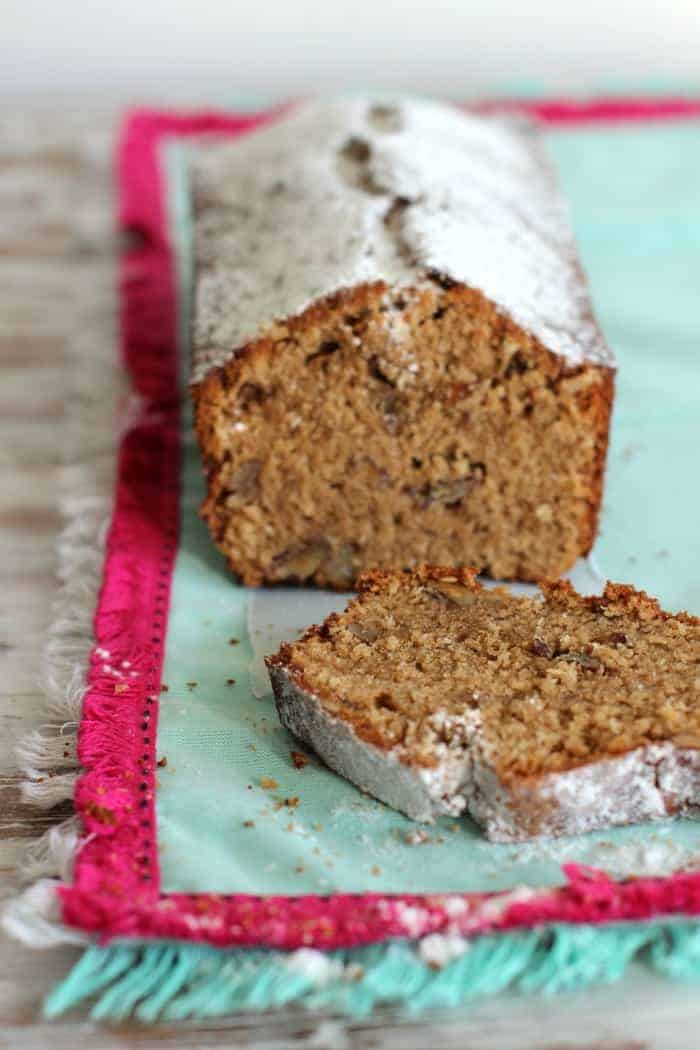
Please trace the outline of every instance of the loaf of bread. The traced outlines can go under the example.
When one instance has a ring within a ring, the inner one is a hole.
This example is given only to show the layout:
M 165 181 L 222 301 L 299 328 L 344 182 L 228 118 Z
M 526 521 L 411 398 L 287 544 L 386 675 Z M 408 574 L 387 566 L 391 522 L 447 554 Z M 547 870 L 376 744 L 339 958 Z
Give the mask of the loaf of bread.
M 496 578 L 530 580 L 558 576 L 589 551 L 596 535 L 614 384 L 614 363 L 595 320 L 564 205 L 537 131 L 524 122 L 470 115 L 454 107 L 421 101 L 381 102 L 352 99 L 303 105 L 239 140 L 202 149 L 193 165 L 194 262 L 193 384 L 196 430 L 208 480 L 203 515 L 233 571 L 248 585 L 296 580 L 343 590 L 367 569 L 421 564 L 472 565 Z
M 470 571 L 430 568 L 411 572 L 375 572 L 360 580 L 361 592 L 342 615 L 333 615 L 267 661 L 281 722 L 320 755 L 329 766 L 377 798 L 417 820 L 430 821 L 437 815 L 468 813 L 493 841 L 516 841 L 540 835 L 576 834 L 611 826 L 664 819 L 700 805 L 700 620 L 684 614 L 668 615 L 652 598 L 627 586 L 608 584 L 602 597 L 580 597 L 564 580 L 544 587 L 544 599 L 515 597 L 504 588 L 483 590 Z

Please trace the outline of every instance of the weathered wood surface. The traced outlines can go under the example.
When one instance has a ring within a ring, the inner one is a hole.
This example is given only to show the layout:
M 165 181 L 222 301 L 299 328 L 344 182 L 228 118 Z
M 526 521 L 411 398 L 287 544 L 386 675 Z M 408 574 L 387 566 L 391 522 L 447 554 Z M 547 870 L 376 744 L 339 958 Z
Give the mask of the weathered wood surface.
M 57 106 L 29 104 L 0 114 L 0 474 L 0 760 L 0 898 L 17 890 L 16 866 L 28 841 L 43 831 L 55 814 L 38 813 L 21 801 L 13 749 L 21 734 L 45 721 L 38 684 L 38 664 L 55 584 L 54 544 L 60 521 L 57 507 L 59 448 L 71 416 L 71 361 L 99 343 L 106 350 L 114 343 L 114 263 L 117 241 L 114 233 L 110 162 L 118 105 L 74 99 Z M 148 1047 L 256 1047 L 260 1050 L 285 1050 L 290 1046 L 353 1050 L 422 1050 L 432 1047 L 496 1050 L 649 1050 L 653 1048 L 695 1050 L 700 1044 L 700 995 L 696 988 L 667 982 L 637 967 L 621 985 L 546 999 L 503 996 L 454 1013 L 408 1020 L 384 1010 L 370 1020 L 345 1023 L 292 1011 L 181 1026 L 100 1028 L 86 1021 L 84 1012 L 48 1026 L 40 1017 L 41 998 L 79 955 L 75 948 L 36 953 L 0 937 L 0 1048 Z

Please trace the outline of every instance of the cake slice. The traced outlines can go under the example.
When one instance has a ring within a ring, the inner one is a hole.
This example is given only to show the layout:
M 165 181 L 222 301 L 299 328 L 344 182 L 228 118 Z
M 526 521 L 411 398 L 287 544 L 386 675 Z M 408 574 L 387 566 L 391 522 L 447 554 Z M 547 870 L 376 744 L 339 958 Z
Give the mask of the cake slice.
M 563 835 L 684 814 L 700 801 L 700 619 L 662 612 L 657 601 L 628 586 L 608 583 L 602 596 L 582 597 L 565 581 L 543 585 L 543 598 L 516 597 L 503 588 L 484 590 L 470 570 L 423 568 L 412 573 L 380 571 L 362 577 L 359 594 L 341 615 L 333 615 L 267 661 L 280 719 L 289 730 L 314 749 L 329 766 L 372 795 L 416 820 L 431 821 L 438 815 L 468 813 L 493 841 L 516 841 L 540 835 Z
M 477 116 L 447 105 L 415 100 L 388 103 L 359 98 L 306 104 L 232 143 L 201 148 L 192 168 L 194 245 L 193 378 L 196 431 L 208 482 L 202 514 L 231 568 L 248 586 L 292 580 L 347 590 L 363 570 L 433 564 L 475 566 L 499 579 L 556 578 L 590 549 L 596 533 L 613 395 L 614 362 L 593 314 L 566 209 L 537 129 L 519 120 Z

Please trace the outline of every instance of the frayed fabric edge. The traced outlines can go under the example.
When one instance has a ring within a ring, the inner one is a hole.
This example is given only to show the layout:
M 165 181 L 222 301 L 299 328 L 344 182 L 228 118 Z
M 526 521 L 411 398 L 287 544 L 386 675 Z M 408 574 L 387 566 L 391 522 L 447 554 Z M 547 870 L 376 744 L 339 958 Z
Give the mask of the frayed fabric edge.
M 137 396 L 127 393 L 127 381 L 114 351 L 114 339 L 94 338 L 87 318 L 83 334 L 75 343 L 71 380 L 73 413 L 65 427 L 59 471 L 59 506 L 64 524 L 57 541 L 57 588 L 41 664 L 40 680 L 44 696 L 45 723 L 25 735 L 16 748 L 23 800 L 39 809 L 49 811 L 59 804 L 72 800 L 80 769 L 77 740 L 90 654 L 94 641 L 93 618 L 101 584 L 105 542 L 111 516 L 119 440 L 138 417 L 140 405 Z M 24 890 L 6 903 L 0 915 L 0 923 L 8 935 L 32 948 L 46 948 L 64 944 L 89 944 L 91 937 L 61 923 L 58 887 L 71 881 L 73 864 L 83 840 L 77 815 L 63 820 L 65 809 L 55 825 L 27 846 L 19 868 Z M 113 295 L 111 281 L 104 289 L 105 297 Z
M 633 959 L 642 958 L 655 972 L 678 979 L 700 979 L 700 923 L 653 922 L 591 927 L 558 925 L 541 929 L 480 936 L 472 941 L 435 935 L 418 943 L 395 941 L 342 951 L 303 949 L 288 953 L 244 949 L 223 951 L 204 945 L 167 942 L 90 947 L 45 1002 L 45 1016 L 51 1019 L 89 1001 L 93 1020 L 117 1022 L 133 1017 L 145 1023 L 204 1019 L 244 1011 L 262 1011 L 296 1004 L 311 1010 L 356 1017 L 367 1016 L 376 1006 L 389 1005 L 414 1016 L 429 1008 L 447 1008 L 508 990 L 547 995 L 620 979 Z

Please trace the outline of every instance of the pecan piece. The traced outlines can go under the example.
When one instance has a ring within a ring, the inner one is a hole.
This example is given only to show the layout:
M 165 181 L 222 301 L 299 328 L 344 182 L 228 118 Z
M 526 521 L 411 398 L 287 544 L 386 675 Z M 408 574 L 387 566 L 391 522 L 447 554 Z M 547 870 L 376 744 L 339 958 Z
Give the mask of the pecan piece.
M 560 654 L 557 657 L 563 661 L 574 663 L 587 670 L 596 670 L 602 666 L 600 660 L 596 657 L 584 651 L 571 652 Z
M 328 554 L 328 546 L 325 540 L 314 540 L 283 551 L 273 559 L 274 564 L 279 571 L 279 578 L 292 578 L 300 580 L 307 579 L 317 570 Z
M 352 544 L 345 543 L 334 553 L 329 556 L 323 565 L 323 570 L 326 576 L 334 582 L 350 586 L 355 578 L 356 574 L 355 562 L 356 550 Z
M 538 637 L 535 637 L 532 643 L 531 650 L 535 655 L 549 659 L 553 657 L 553 652 L 550 646 L 545 641 Z
M 444 580 L 432 581 L 425 589 L 428 594 L 440 600 L 462 607 L 467 607 L 473 604 L 476 598 L 476 592 L 455 582 L 451 582 Z
M 354 622 L 350 622 L 347 626 L 348 631 L 356 637 L 367 644 L 370 644 L 377 640 L 379 633 L 372 627 Z
M 259 478 L 262 466 L 261 460 L 253 459 L 245 462 L 233 472 L 228 481 L 225 499 L 225 505 L 230 508 L 236 508 L 253 501 L 258 492 L 259 484 Z

